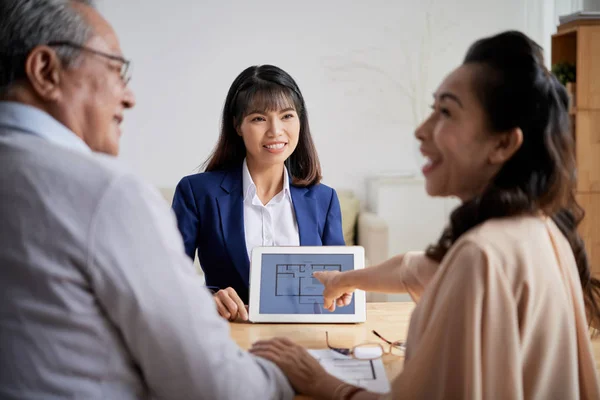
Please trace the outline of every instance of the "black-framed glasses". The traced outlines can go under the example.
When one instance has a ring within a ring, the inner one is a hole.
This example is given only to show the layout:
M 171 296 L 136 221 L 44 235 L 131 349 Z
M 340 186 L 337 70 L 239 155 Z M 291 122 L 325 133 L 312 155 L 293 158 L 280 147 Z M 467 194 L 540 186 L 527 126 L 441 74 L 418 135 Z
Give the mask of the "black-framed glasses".
M 74 42 L 66 41 L 55 41 L 47 44 L 47 46 L 54 47 L 62 47 L 60 46 L 71 47 L 77 49 L 106 58 L 111 60 L 120 62 L 121 64 L 120 77 L 124 84 L 127 85 L 131 79 L 131 61 L 119 56 L 112 54 L 107 53 L 93 49 L 83 45 L 78 44 Z
M 386 342 L 389 346 L 387 352 L 380 343 L 368 342 L 357 345 L 351 348 L 344 348 L 334 347 L 330 345 L 328 337 L 328 332 L 326 332 L 326 342 L 328 348 L 338 353 L 346 356 L 350 356 L 356 359 L 363 360 L 372 360 L 380 358 L 384 355 L 387 354 L 398 356 L 404 355 L 405 347 L 405 343 L 400 341 L 392 342 L 387 340 L 373 330 L 372 332 L 379 338 Z

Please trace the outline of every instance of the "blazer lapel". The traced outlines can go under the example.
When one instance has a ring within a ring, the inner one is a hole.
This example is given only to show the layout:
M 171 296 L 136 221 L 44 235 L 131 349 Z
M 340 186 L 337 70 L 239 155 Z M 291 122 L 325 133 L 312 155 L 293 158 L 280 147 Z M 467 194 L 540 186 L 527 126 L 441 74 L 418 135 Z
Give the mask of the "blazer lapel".
M 321 237 L 317 217 L 317 204 L 316 200 L 313 196 L 311 190 L 290 185 L 290 191 L 299 231 L 300 246 L 315 246 L 322 245 Z
M 222 196 L 217 197 L 217 201 L 219 212 L 222 232 L 225 245 L 233 264 L 247 286 L 249 285 L 249 276 L 250 264 L 247 251 L 244 228 L 243 203 L 242 182 L 241 169 L 238 171 L 233 170 L 227 173 L 222 182 L 221 187 L 224 192 Z

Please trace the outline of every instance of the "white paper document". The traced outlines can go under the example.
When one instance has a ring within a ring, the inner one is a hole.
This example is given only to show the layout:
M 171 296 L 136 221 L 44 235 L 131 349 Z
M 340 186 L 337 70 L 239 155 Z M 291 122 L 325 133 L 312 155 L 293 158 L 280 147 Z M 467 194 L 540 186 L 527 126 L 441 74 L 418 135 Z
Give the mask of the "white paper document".
M 370 391 L 378 393 L 386 393 L 390 391 L 390 386 L 383 363 L 381 358 L 373 360 L 358 360 L 349 356 L 345 356 L 329 349 L 308 349 L 309 353 L 316 358 L 327 372 L 345 382 L 353 385 L 362 387 Z

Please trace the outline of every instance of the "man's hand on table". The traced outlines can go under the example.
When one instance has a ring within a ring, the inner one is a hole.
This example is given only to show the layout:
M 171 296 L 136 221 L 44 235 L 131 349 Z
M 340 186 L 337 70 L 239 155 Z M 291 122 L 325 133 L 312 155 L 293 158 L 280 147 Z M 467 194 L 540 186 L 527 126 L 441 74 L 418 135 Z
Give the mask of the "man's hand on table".
M 294 389 L 300 394 L 307 395 L 316 398 L 329 398 L 343 382 L 326 372 L 319 362 L 312 356 L 303 347 L 298 345 L 286 338 L 274 338 L 272 339 L 255 342 L 249 352 L 255 355 L 266 359 L 276 364 L 282 371 L 286 375 Z

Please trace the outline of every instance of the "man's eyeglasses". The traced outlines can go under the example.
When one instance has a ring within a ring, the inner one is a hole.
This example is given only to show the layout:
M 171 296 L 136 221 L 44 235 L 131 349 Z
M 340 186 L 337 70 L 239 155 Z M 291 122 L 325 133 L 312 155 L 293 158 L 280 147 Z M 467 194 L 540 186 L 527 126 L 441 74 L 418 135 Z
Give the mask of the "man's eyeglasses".
M 70 41 L 55 41 L 47 44 L 47 46 L 54 47 L 59 47 L 63 46 L 77 49 L 106 58 L 111 60 L 120 62 L 121 64 L 120 76 L 124 84 L 127 85 L 131 79 L 131 62 L 123 57 L 112 54 L 105 53 Z
M 400 356 L 404 355 L 405 347 L 406 349 L 404 342 L 400 341 L 392 342 L 384 338 L 374 330 L 371 332 L 389 345 L 387 352 L 380 343 L 375 343 L 371 342 L 360 344 L 351 348 L 340 348 L 331 346 L 328 339 L 328 332 L 326 332 L 326 341 L 328 348 L 340 354 L 353 357 L 353 358 L 363 360 L 372 360 L 377 359 L 386 354 Z

